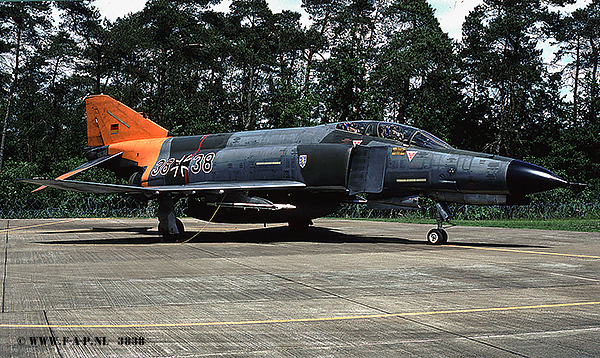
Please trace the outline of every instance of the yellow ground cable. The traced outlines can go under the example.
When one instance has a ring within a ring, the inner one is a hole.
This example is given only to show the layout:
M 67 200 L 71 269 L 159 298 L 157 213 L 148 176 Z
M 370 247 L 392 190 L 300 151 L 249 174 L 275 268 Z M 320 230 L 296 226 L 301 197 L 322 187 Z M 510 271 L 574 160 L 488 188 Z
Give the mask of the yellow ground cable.
M 214 218 L 216 215 L 216 214 L 220 208 L 223 201 L 220 202 L 213 214 L 209 220 L 198 232 L 188 239 L 180 243 L 182 244 L 187 243 L 193 239 L 201 233 L 211 222 Z

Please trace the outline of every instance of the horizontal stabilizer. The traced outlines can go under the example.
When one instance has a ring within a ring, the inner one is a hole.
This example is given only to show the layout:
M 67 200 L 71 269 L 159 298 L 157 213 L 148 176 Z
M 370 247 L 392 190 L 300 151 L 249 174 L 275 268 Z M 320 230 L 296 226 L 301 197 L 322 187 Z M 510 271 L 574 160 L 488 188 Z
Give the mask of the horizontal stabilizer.
M 34 178 L 32 179 L 22 179 L 19 181 L 60 189 L 85 193 L 108 194 L 114 193 L 143 194 L 149 197 L 163 193 L 171 193 L 183 195 L 194 195 L 198 192 L 207 191 L 232 190 L 256 190 L 269 189 L 273 190 L 282 189 L 301 189 L 306 186 L 304 183 L 296 181 L 258 181 L 236 182 L 206 182 L 183 185 L 157 186 L 144 187 L 127 185 L 111 184 L 42 178 Z
M 98 165 L 120 156 L 124 153 L 122 152 L 109 156 L 101 157 L 86 163 L 56 178 L 56 180 L 61 180 L 66 179 Z M 47 187 L 47 185 L 43 185 L 32 191 L 32 193 L 39 191 Z
M 37 189 L 48 187 L 84 193 L 108 194 L 115 193 L 122 193 L 139 194 L 144 193 L 144 188 L 140 187 L 125 185 L 109 184 L 86 182 L 67 180 L 61 180 L 46 178 L 35 178 L 31 179 L 21 179 L 18 181 L 34 184 L 43 185 Z

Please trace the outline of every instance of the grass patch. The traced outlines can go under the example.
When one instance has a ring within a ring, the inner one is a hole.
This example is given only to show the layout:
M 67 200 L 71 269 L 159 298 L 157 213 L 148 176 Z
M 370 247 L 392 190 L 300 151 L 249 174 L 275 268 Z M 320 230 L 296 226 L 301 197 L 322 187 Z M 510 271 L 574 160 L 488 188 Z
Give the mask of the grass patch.
M 478 221 L 461 221 L 455 222 L 455 224 L 465 226 L 491 227 L 512 228 L 537 229 L 550 230 L 576 231 L 583 232 L 600 232 L 600 219 L 562 219 L 536 220 L 516 219 L 518 220 L 500 220 Z
M 559 219 L 539 220 L 517 219 L 511 220 L 483 220 L 479 221 L 467 220 L 452 220 L 452 222 L 458 226 L 490 227 L 511 228 L 535 229 L 550 230 L 556 230 L 586 232 L 600 232 L 600 219 Z M 406 223 L 427 224 L 435 225 L 435 220 L 421 219 L 381 219 L 372 218 L 368 219 L 355 219 L 358 220 L 365 220 Z

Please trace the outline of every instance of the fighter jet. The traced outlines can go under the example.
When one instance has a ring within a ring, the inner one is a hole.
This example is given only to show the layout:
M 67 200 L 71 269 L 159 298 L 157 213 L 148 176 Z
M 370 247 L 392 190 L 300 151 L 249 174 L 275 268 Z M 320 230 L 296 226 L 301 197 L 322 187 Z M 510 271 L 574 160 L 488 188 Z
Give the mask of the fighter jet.
M 358 121 L 335 123 L 302 128 L 275 129 L 178 137 L 125 105 L 104 94 L 86 97 L 87 131 L 89 150 L 86 155 L 88 162 L 54 179 L 42 178 L 26 179 L 22 181 L 49 187 L 87 193 L 124 193 L 158 201 L 158 229 L 168 239 L 184 233 L 183 223 L 175 217 L 174 206 L 179 199 L 188 198 L 187 215 L 206 221 L 237 223 L 265 223 L 288 222 L 291 230 L 302 231 L 312 225 L 312 219 L 335 213 L 343 203 L 365 203 L 374 208 L 418 209 L 420 198 L 428 197 L 436 201 L 437 226 L 427 233 L 427 243 L 442 244 L 449 240 L 445 227 L 453 216 L 447 203 L 482 205 L 516 205 L 529 203 L 527 195 L 557 188 L 569 184 L 564 179 L 541 167 L 518 160 L 489 154 L 456 149 L 424 130 L 401 124 L 376 121 Z M 128 185 L 122 185 L 66 180 L 70 177 L 96 166 L 107 168 L 128 181 Z

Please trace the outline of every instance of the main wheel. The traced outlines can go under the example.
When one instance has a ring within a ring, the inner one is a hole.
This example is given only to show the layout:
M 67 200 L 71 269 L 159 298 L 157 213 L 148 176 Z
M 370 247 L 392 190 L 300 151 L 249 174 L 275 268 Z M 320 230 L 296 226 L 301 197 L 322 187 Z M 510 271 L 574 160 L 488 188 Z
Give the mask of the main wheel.
M 312 223 L 313 222 L 309 219 L 299 219 L 301 220 L 296 220 L 288 222 L 288 226 L 290 230 L 293 234 L 302 234 L 306 232 L 308 228 Z
M 176 219 L 176 225 L 179 232 L 179 236 L 183 236 L 184 232 L 185 234 L 185 229 L 183 224 L 181 220 L 180 219 Z
M 427 241 L 429 244 L 436 245 L 441 245 L 447 242 L 448 236 L 445 230 L 441 229 L 433 229 L 428 232 L 427 237 Z
M 159 222 L 158 230 L 162 235 L 162 240 L 160 241 L 164 243 L 169 242 L 174 242 L 178 240 L 179 238 L 183 237 L 185 231 L 184 226 L 181 220 L 177 218 L 176 221 L 176 225 L 179 232 L 179 234 L 172 234 L 168 232 L 168 229 L 162 227 Z

